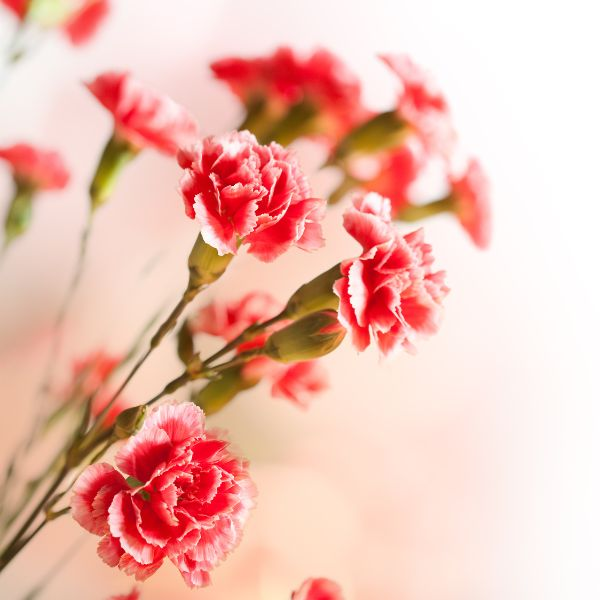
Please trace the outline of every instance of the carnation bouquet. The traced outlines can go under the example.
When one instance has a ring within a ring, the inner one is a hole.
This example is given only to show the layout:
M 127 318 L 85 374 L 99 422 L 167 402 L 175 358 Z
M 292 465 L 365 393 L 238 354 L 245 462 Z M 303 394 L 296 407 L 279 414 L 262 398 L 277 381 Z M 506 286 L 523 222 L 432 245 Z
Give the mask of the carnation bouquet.
M 440 328 L 448 288 L 445 272 L 435 265 L 444 262 L 427 241 L 427 219 L 444 213 L 461 228 L 476 247 L 485 248 L 491 239 L 488 182 L 479 161 L 464 154 L 454 128 L 448 102 L 426 71 L 401 53 L 372 57 L 384 64 L 397 91 L 395 104 L 377 112 L 364 101 L 361 81 L 340 58 L 325 48 L 302 51 L 283 46 L 261 56 L 220 57 L 209 63 L 213 75 L 238 101 L 244 117 L 229 131 L 217 131 L 167 94 L 126 71 L 111 70 L 91 75 L 84 85 L 100 119 L 107 112 L 113 125 L 107 140 L 88 140 L 97 146 L 97 161 L 85 195 L 87 215 L 69 284 L 52 321 L 46 361 L 39 365 L 35 418 L 9 456 L 4 457 L 0 497 L 0 578 L 40 535 L 50 536 L 59 518 L 97 538 L 98 559 L 135 580 L 118 598 L 144 598 L 144 586 L 159 569 L 175 569 L 189 588 L 209 587 L 220 566 L 239 546 L 260 492 L 251 465 L 222 430 L 211 426 L 211 417 L 255 388 L 306 410 L 329 383 L 322 358 L 347 343 L 361 353 L 371 346 L 387 361 L 400 361 Z M 178 165 L 178 182 L 173 182 L 172 209 L 194 229 L 195 242 L 179 260 L 187 265 L 187 280 L 181 282 L 178 301 L 166 312 L 158 305 L 143 332 L 118 354 L 94 347 L 76 358 L 64 356 L 64 337 L 74 297 L 83 284 L 90 242 L 102 244 L 94 229 L 137 156 L 154 152 Z M 71 184 L 72 175 L 59 150 L 18 139 L 0 139 L 0 159 L 14 181 L 12 198 L 6 198 L 1 262 L 19 261 L 20 244 L 36 217 L 37 204 Z M 77 46 L 88 41 L 110 16 L 109 1 L 2 0 L 2 18 L 14 17 L 15 38 L 5 49 L 7 74 L 17 71 L 37 41 L 61 34 Z M 328 268 L 293 274 L 295 291 L 282 300 L 274 296 L 268 276 L 247 293 L 225 297 L 211 291 L 219 280 L 237 289 L 232 264 L 253 261 L 272 264 L 289 252 L 317 253 L 327 243 L 322 224 L 328 212 L 333 223 L 356 243 L 353 255 L 337 254 Z M 152 394 L 133 400 L 127 392 L 160 346 L 175 354 L 181 367 Z M 324 573 L 306 573 L 306 581 L 289 581 L 289 595 L 295 600 L 344 599 L 344 581 L 334 582 Z M 296 147 L 307 139 L 326 157 L 316 170 L 333 174 L 334 182 L 324 193 L 316 193 Z M 27 464 L 40 446 L 47 452 L 45 464 L 30 477 Z M 44 594 L 45 579 L 31 583 L 30 599 Z M 435 185 L 425 185 L 431 164 L 438 166 Z M 59 377 L 63 365 L 71 365 L 69 377 Z M 69 560 L 63 559 L 57 577 L 63 576 Z M 106 589 L 93 597 L 110 598 Z

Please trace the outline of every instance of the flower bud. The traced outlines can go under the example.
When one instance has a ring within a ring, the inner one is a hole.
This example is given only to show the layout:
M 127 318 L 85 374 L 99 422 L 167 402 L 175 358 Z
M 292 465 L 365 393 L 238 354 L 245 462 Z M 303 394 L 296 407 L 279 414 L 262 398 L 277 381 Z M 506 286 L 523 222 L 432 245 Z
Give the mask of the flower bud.
M 241 367 L 233 367 L 222 372 L 220 377 L 207 383 L 203 388 L 197 391 L 192 394 L 191 401 L 203 410 L 206 415 L 214 414 L 220 410 L 232 400 L 239 393 L 255 386 L 259 381 L 259 379 L 250 379 L 243 376 Z
M 336 280 L 342 277 L 340 270 L 340 264 L 338 263 L 333 267 L 302 286 L 296 290 L 289 299 L 285 309 L 285 317 L 291 319 L 295 320 L 315 312 L 330 309 L 337 310 L 339 303 L 339 298 L 333 291 L 333 286 Z
M 340 142 L 333 155 L 333 163 L 341 161 L 355 154 L 370 154 L 382 151 L 386 149 L 400 145 L 408 131 L 408 126 L 398 115 L 396 110 L 378 114 L 353 130 Z
M 344 327 L 338 322 L 336 311 L 328 310 L 310 314 L 292 323 L 286 327 L 272 334 L 265 343 L 263 354 L 277 361 L 286 363 L 291 362 L 311 360 L 325 355 L 337 348 L 346 334 Z
M 35 190 L 35 188 L 17 180 L 15 194 L 10 205 L 5 221 L 4 234 L 4 245 L 6 246 L 16 238 L 23 234 L 29 226 L 31 220 L 32 208 L 32 201 Z
M 217 280 L 226 270 L 234 255 L 232 254 L 227 254 L 220 256 L 217 250 L 204 241 L 201 234 L 199 234 L 193 247 L 188 259 L 189 279 L 188 289 L 196 290 Z
M 110 139 L 105 147 L 90 187 L 91 208 L 93 212 L 107 201 L 112 194 L 119 176 L 124 167 L 137 155 L 138 150 L 126 141 L 121 139 L 114 134 Z
M 119 439 L 125 439 L 136 433 L 140 428 L 143 423 L 146 413 L 147 408 L 145 404 L 129 408 L 123 411 L 117 416 L 114 427 L 114 434 Z

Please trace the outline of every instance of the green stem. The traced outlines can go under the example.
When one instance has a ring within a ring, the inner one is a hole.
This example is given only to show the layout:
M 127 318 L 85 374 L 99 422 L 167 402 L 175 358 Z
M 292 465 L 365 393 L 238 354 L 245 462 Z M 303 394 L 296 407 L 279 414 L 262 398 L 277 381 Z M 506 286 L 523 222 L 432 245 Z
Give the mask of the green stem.
M 452 195 L 426 204 L 418 205 L 410 205 L 405 208 L 400 210 L 395 216 L 396 220 L 407 222 L 412 222 L 420 220 L 446 212 L 450 212 L 454 210 L 454 201 Z

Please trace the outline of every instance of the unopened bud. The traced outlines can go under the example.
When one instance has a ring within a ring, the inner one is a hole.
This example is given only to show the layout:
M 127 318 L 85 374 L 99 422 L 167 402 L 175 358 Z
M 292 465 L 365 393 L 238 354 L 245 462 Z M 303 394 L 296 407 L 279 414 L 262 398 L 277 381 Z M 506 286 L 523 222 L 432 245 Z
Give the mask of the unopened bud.
M 223 408 L 241 392 L 253 387 L 258 383 L 259 379 L 250 379 L 243 376 L 241 367 L 233 367 L 222 372 L 219 378 L 209 382 L 201 389 L 193 393 L 191 397 L 191 401 L 203 410 L 206 415 L 214 414 Z
M 345 330 L 339 322 L 335 311 L 328 310 L 310 314 L 292 323 L 286 327 L 272 334 L 265 343 L 264 354 L 277 361 L 285 363 L 310 360 L 326 355 L 338 347 L 345 335 Z
M 215 248 L 206 243 L 203 239 L 201 234 L 199 234 L 193 247 L 188 259 L 189 277 L 189 289 L 198 289 L 215 281 L 224 273 L 233 258 L 234 254 L 227 254 L 220 256 Z
M 314 312 L 330 309 L 337 310 L 339 303 L 339 298 L 333 291 L 333 286 L 336 280 L 341 278 L 340 268 L 340 264 L 336 264 L 335 266 L 298 288 L 290 298 L 285 309 L 285 317 L 291 319 L 295 320 Z
M 119 176 L 124 167 L 137 155 L 138 150 L 130 144 L 117 136 L 113 135 L 108 142 L 105 147 L 90 187 L 91 210 L 94 211 L 106 202 L 112 194 Z
M 350 132 L 340 143 L 334 153 L 333 162 L 341 161 L 355 154 L 373 154 L 399 145 L 409 131 L 407 125 L 399 116 L 396 110 L 380 113 Z
M 142 425 L 145 418 L 147 408 L 146 405 L 140 405 L 126 409 L 117 416 L 114 427 L 114 433 L 117 438 L 121 439 L 125 439 L 136 433 Z

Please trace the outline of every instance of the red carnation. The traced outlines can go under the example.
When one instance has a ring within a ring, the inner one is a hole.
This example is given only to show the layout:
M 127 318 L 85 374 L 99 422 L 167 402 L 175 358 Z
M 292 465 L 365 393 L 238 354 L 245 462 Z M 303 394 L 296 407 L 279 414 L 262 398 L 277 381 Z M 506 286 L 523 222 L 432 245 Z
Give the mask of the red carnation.
M 275 143 L 265 146 L 260 145 L 251 133 L 244 131 L 208 137 L 187 150 L 181 150 L 178 155 L 179 164 L 185 171 L 180 184 L 187 216 L 198 221 L 203 239 L 219 251 L 220 255 L 237 252 L 238 242 L 249 244 L 248 252 L 263 261 L 272 261 L 293 245 L 305 250 L 318 249 L 323 243 L 320 221 L 324 215 L 325 205 L 324 200 L 312 198 L 309 184 L 294 155 Z
M 147 418 L 142 428 L 117 454 L 115 462 L 128 479 L 107 463 L 94 464 L 87 468 L 75 484 L 71 504 L 73 517 L 83 527 L 101 538 L 97 552 L 108 565 L 115 566 L 143 581 L 157 570 L 166 557 L 176 565 L 189 587 L 206 586 L 210 581 L 209 574 L 240 542 L 242 531 L 254 502 L 255 489 L 247 470 L 247 463 L 234 456 L 227 448 L 227 443 L 206 433 L 203 412 L 191 403 L 162 406 Z
M 20 143 L 8 147 L 0 148 L 0 159 L 6 160 L 10 164 L 14 177 L 18 182 L 39 190 L 56 190 L 64 188 L 69 180 L 69 173 L 61 157 L 56 151 L 46 150 L 24 143 Z
M 334 290 L 340 299 L 339 316 L 341 323 L 351 332 L 354 344 L 361 352 L 374 340 L 386 356 L 401 346 L 410 352 L 414 349 L 412 343 L 417 334 L 431 335 L 437 331 L 441 315 L 441 302 L 447 293 L 443 271 L 432 272 L 431 267 L 433 260 L 430 246 L 424 242 L 422 229 L 401 237 L 394 229 L 390 220 L 390 201 L 374 193 L 370 193 L 365 196 L 358 198 L 344 216 L 344 227 L 363 246 L 363 253 L 360 257 L 342 262 L 341 270 L 343 277 L 335 283 Z

